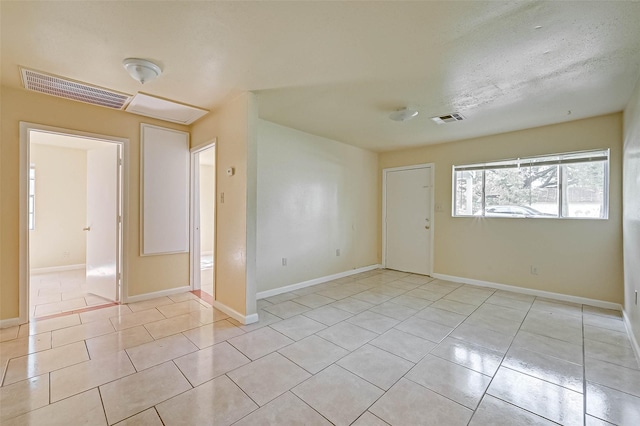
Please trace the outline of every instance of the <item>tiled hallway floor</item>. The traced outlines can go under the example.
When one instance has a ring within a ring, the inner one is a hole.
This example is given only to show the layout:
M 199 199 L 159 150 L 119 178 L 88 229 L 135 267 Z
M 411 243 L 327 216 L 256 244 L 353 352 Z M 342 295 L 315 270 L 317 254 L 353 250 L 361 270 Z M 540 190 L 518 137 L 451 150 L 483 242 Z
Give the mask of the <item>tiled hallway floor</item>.
M 376 270 L 259 301 L 261 322 L 243 327 L 189 293 L 51 319 L 1 331 L 1 355 L 0 422 L 4 425 L 42 424 L 213 425 L 385 425 L 438 425 L 605 424 L 639 425 L 640 413 L 640 371 L 619 313 L 592 307 L 560 303 L 530 296 L 465 285 L 391 271 Z

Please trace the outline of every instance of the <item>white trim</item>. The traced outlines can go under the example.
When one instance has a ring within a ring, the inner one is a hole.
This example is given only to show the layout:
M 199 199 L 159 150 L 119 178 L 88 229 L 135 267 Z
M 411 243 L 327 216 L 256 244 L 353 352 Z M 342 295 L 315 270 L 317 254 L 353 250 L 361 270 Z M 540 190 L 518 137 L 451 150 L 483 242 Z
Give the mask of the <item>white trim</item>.
M 199 192 L 199 174 L 196 174 L 196 154 L 209 149 L 214 149 L 214 176 L 217 169 L 217 154 L 216 147 L 217 137 L 204 144 L 190 149 L 190 215 L 190 222 L 189 226 L 190 238 L 190 286 L 192 290 L 197 290 L 201 288 L 200 278 L 201 262 L 200 257 L 203 255 L 213 255 L 215 251 L 205 252 L 200 252 L 200 233 L 195 233 L 195 223 L 199 221 L 199 198 L 196 198 L 196 192 Z M 217 230 L 215 229 L 216 219 L 216 200 L 214 200 L 214 248 L 217 235 Z M 214 181 L 214 193 L 217 200 L 217 175 Z M 212 295 L 215 299 L 215 272 L 214 275 L 214 294 Z
M 213 250 L 208 250 L 210 251 L 201 251 L 200 254 L 202 256 L 206 256 L 215 254 Z
M 448 275 L 436 273 L 430 275 L 434 278 L 473 285 L 492 288 L 518 293 L 553 299 L 562 301 L 588 305 L 607 309 L 611 309 L 621 311 L 622 309 L 621 305 L 617 303 L 557 293 L 533 289 L 497 283 Z
M 23 323 L 19 317 L 15 318 L 12 318 L 0 320 L 0 329 L 2 329 L 20 325 L 23 324 Z
M 227 306 L 218 301 L 214 300 L 212 304 L 213 307 L 223 312 L 242 324 L 246 325 L 258 322 L 259 318 L 257 313 L 251 314 L 246 316 Z
M 31 275 L 48 273 L 68 271 L 84 269 L 86 268 L 86 264 L 71 264 L 73 265 L 68 265 L 49 267 L 37 268 L 33 268 L 29 270 Z
M 179 287 L 138 295 L 126 297 L 126 304 L 133 303 L 147 300 L 161 297 L 168 296 L 181 293 L 190 292 L 191 290 L 190 286 L 183 286 Z
M 117 267 L 121 277 L 116 301 L 122 301 L 128 290 L 128 274 L 127 245 L 124 240 L 129 230 L 129 139 L 125 138 L 39 124 L 30 122 L 20 121 L 20 157 L 19 180 L 19 320 L 22 325 L 29 321 L 29 278 L 30 274 L 29 257 L 28 210 L 28 171 L 30 167 L 30 130 L 57 134 L 70 135 L 82 138 L 117 144 L 121 148 L 122 172 L 119 191 L 119 200 L 122 217 L 122 225 L 118 234 L 118 262 Z
M 364 272 L 382 268 L 381 264 L 375 264 L 335 274 L 317 278 L 302 282 L 281 287 L 256 293 L 256 299 L 258 300 L 295 290 L 297 290 L 318 284 L 341 278 Z
M 386 221 L 387 173 L 389 172 L 428 168 L 430 169 L 430 178 L 431 184 L 430 199 L 430 231 L 429 235 L 430 265 L 427 275 L 432 275 L 434 268 L 434 242 L 435 220 L 435 163 L 425 163 L 415 165 L 386 168 L 382 170 L 382 263 L 381 267 L 386 268 L 386 243 Z
M 622 311 L 623 315 L 623 319 L 626 327 L 627 333 L 628 334 L 637 360 L 640 365 L 640 346 L 638 342 L 635 337 L 631 323 L 631 322 L 624 308 Z

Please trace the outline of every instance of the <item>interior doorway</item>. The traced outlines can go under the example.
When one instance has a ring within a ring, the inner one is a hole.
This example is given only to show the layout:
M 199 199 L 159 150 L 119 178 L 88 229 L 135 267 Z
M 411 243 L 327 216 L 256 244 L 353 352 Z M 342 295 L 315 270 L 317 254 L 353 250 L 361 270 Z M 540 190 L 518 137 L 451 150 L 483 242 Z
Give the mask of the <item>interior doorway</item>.
M 386 268 L 407 272 L 428 275 L 432 274 L 433 256 L 433 165 L 429 164 L 383 169 L 383 263 Z
M 191 151 L 191 209 L 192 213 L 191 240 L 191 278 L 193 290 L 200 290 L 215 299 L 215 215 L 216 193 L 216 166 L 215 141 Z
M 123 254 L 123 160 L 125 152 L 125 140 L 105 139 L 72 131 L 22 123 L 23 164 L 28 164 L 28 172 L 23 174 L 27 182 L 20 198 L 26 198 L 26 205 L 21 207 L 21 217 L 26 217 L 26 290 L 21 297 L 21 318 L 24 304 L 29 318 L 42 317 L 120 302 L 123 284 L 122 264 Z

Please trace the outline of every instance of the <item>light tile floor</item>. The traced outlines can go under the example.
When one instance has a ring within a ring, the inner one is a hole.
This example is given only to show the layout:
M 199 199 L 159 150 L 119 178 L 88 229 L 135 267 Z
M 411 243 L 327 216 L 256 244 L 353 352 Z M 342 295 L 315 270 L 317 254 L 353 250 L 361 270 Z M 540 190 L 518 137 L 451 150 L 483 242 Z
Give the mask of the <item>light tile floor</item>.
M 619 312 L 438 280 L 393 271 L 377 270 L 258 301 L 261 321 L 244 327 L 190 293 L 32 322 L 28 325 L 1 330 L 0 422 L 4 425 L 55 424 L 185 425 L 189 424 L 290 425 L 455 425 L 640 424 L 640 371 Z

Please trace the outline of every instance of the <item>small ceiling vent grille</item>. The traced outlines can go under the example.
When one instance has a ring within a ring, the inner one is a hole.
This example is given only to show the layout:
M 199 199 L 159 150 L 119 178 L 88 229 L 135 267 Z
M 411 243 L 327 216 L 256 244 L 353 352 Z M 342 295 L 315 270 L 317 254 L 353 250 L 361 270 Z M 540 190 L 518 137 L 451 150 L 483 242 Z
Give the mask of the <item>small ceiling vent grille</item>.
M 125 94 L 98 87 L 27 69 L 21 68 L 23 84 L 25 88 L 31 90 L 59 97 L 115 109 L 122 109 L 131 99 L 130 95 Z
M 455 122 L 464 120 L 464 118 L 461 114 L 457 113 L 450 113 L 452 114 L 441 115 L 443 116 L 432 117 L 431 119 L 438 124 L 443 124 Z

